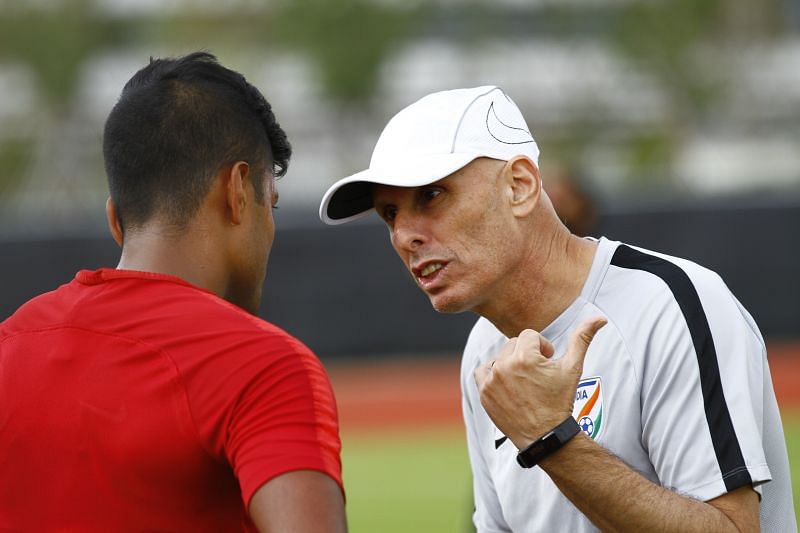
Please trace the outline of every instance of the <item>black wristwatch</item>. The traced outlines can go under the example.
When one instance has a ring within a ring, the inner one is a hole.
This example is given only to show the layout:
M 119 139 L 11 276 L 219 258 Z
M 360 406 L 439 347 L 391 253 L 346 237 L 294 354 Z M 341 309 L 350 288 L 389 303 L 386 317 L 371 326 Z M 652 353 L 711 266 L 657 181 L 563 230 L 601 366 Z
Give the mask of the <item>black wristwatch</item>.
M 530 468 L 536 465 L 542 460 L 560 448 L 580 432 L 580 428 L 574 417 L 570 416 L 553 429 L 521 451 L 517 455 L 517 463 L 524 468 Z

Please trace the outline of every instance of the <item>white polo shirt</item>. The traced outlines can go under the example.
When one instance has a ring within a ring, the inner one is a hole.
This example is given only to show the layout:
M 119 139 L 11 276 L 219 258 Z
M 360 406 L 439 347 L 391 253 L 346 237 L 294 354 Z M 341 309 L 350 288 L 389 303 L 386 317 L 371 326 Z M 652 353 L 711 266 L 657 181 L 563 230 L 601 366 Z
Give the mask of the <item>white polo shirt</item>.
M 688 261 L 628 246 L 601 238 L 592 267 L 580 297 L 541 333 L 555 345 L 557 358 L 565 352 L 571 331 L 589 317 L 604 316 L 609 323 L 598 332 L 588 350 L 573 413 L 585 433 L 651 481 L 689 497 L 706 501 L 745 485 L 753 485 L 761 496 L 760 513 L 762 532 L 796 532 L 787 454 L 779 413 L 772 386 L 763 340 L 755 323 L 716 273 Z M 472 373 L 481 363 L 496 358 L 507 339 L 489 322 L 481 317 L 470 334 L 463 357 L 461 373 L 463 405 L 474 484 L 475 509 L 474 522 L 479 533 L 564 531 L 577 532 L 598 531 L 572 504 L 540 468 L 522 469 L 515 460 L 518 449 L 496 429 L 481 405 Z

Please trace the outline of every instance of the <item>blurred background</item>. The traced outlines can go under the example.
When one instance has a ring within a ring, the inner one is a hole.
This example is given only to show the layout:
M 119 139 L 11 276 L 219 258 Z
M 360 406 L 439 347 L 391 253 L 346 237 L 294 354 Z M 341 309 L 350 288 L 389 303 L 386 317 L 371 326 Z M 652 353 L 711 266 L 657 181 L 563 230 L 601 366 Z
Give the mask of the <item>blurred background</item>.
M 104 120 L 127 79 L 153 56 L 176 56 L 203 48 L 216 54 L 222 63 L 243 73 L 271 102 L 296 151 L 288 175 L 279 182 L 281 201 L 262 314 L 309 343 L 330 369 L 341 411 L 351 531 L 469 531 L 470 481 L 461 427 L 458 375 L 459 352 L 475 316 L 437 316 L 394 256 L 377 217 L 334 229 L 323 226 L 315 213 L 324 190 L 336 179 L 365 168 L 380 130 L 395 112 L 431 91 L 497 83 L 517 102 L 539 142 L 545 187 L 564 220 L 576 233 L 613 238 L 691 259 L 718 271 L 757 320 L 766 338 L 794 468 L 800 463 L 800 395 L 793 381 L 800 376 L 800 283 L 800 50 L 800 3 L 796 0 L 432 0 L 0 0 L 0 271 L 3 275 L 0 320 L 33 295 L 68 281 L 78 269 L 115 265 L 119 254 L 105 230 L 104 204 L 107 193 L 100 147 Z

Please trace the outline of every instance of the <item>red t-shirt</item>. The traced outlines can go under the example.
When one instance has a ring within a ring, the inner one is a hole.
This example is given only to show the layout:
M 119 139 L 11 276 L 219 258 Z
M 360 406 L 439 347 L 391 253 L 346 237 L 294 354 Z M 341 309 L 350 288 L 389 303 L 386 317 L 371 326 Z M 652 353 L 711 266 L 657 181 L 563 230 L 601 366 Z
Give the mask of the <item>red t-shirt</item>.
M 107 531 L 140 530 L 223 531 L 255 529 L 246 510 L 253 492 L 274 477 L 293 470 L 314 470 L 326 473 L 341 485 L 340 445 L 336 408 L 330 384 L 321 363 L 306 346 L 282 330 L 201 289 L 173 277 L 148 273 L 104 269 L 79 272 L 72 282 L 28 302 L 0 326 L 0 529 Z

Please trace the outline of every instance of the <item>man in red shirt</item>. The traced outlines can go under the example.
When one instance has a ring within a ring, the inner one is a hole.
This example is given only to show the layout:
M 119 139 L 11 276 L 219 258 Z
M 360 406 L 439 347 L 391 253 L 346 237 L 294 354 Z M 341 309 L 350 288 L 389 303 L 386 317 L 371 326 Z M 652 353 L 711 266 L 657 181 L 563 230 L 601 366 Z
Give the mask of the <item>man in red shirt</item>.
M 303 344 L 275 326 L 255 317 L 274 233 L 271 209 L 277 200 L 274 177 L 285 172 L 292 150 L 265 97 L 239 74 L 219 65 L 211 54 L 196 53 L 178 59 L 156 59 L 132 77 L 105 123 L 104 154 L 110 189 L 107 214 L 112 235 L 123 250 L 118 268 L 79 272 L 72 282 L 30 301 L 0 325 L 0 530 L 123 531 L 129 530 L 345 532 L 337 414 L 331 387 L 321 363 Z

